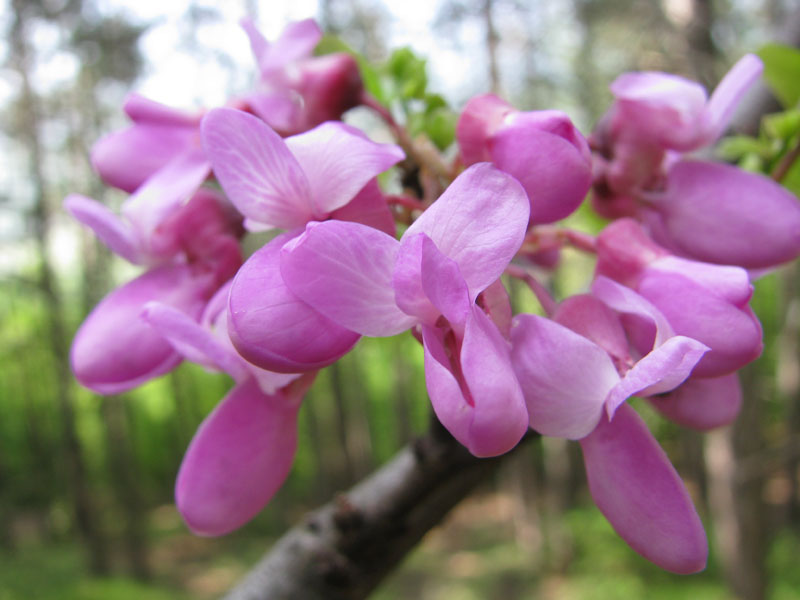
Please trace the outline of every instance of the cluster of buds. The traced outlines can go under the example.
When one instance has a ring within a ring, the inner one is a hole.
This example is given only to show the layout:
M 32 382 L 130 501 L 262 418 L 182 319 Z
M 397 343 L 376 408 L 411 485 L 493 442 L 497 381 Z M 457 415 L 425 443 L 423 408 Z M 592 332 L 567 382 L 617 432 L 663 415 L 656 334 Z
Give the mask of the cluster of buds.
M 218 536 L 241 526 L 261 510 L 288 475 L 295 451 L 298 408 L 317 371 L 347 354 L 362 336 L 386 337 L 410 330 L 423 346 L 426 383 L 433 409 L 443 426 L 477 457 L 497 456 L 511 450 L 529 430 L 581 443 L 592 498 L 617 531 L 636 551 L 666 569 L 687 574 L 704 568 L 708 548 L 702 524 L 680 477 L 627 398 L 645 397 L 662 415 L 684 426 L 706 430 L 732 421 L 742 401 L 736 372 L 762 352 L 762 328 L 749 306 L 753 277 L 800 255 L 800 203 L 770 179 L 685 155 L 712 143 L 722 132 L 741 96 L 762 71 L 759 59 L 748 55 L 734 67 L 708 101 L 699 85 L 662 73 L 625 73 L 612 86 L 616 101 L 588 142 L 561 111 L 521 112 L 491 94 L 468 102 L 457 125 L 458 157 L 445 191 L 433 202 L 404 198 L 412 221 L 398 240 L 394 212 L 376 177 L 406 159 L 400 146 L 375 142 L 339 118 L 358 103 L 376 106 L 362 88 L 356 64 L 350 55 L 312 56 L 321 32 L 311 20 L 292 24 L 270 45 L 249 22 L 243 23 L 262 75 L 256 92 L 199 115 L 184 114 L 134 95 L 124 107 L 134 124 L 97 142 L 91 158 L 104 181 L 131 193 L 119 216 L 91 199 L 71 194 L 65 207 L 119 255 L 147 271 L 104 298 L 79 330 L 72 348 L 72 365 L 79 382 L 101 394 L 122 392 L 169 371 L 183 358 L 230 375 L 237 384 L 200 426 L 182 463 L 176 487 L 177 506 L 193 532 Z M 537 278 L 542 269 L 555 269 L 564 244 L 596 255 L 596 269 L 585 293 L 555 301 Z M 597 237 L 557 225 L 579 207 L 590 192 L 595 208 L 611 221 Z M 502 275 L 525 280 L 538 296 L 544 314 L 513 314 Z M 246 231 L 283 230 L 243 262 L 239 243 Z

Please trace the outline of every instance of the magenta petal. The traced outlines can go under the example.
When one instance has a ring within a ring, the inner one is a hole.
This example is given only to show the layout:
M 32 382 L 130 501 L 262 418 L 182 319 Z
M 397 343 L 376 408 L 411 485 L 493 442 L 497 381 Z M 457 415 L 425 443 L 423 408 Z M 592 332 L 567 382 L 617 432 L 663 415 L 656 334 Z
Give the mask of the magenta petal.
M 297 414 L 299 399 L 291 398 L 280 392 L 274 395 L 264 395 L 252 379 L 236 386 L 204 421 L 196 433 L 185 455 L 177 477 L 175 493 L 178 509 L 189 527 L 199 535 L 216 536 L 225 534 L 245 524 L 262 509 L 284 482 L 292 465 L 297 443 Z
M 296 373 L 316 369 L 333 363 L 350 350 L 360 336 L 325 317 L 293 294 L 285 284 L 280 272 L 280 249 L 293 235 L 284 233 L 253 254 L 240 269 L 234 280 L 229 299 L 228 327 L 232 342 L 245 359 L 264 369 L 284 373 Z
M 379 337 L 394 335 L 407 329 L 416 323 L 416 319 L 400 310 L 395 301 L 392 283 L 392 274 L 399 246 L 397 241 L 384 233 L 361 224 L 338 221 L 327 221 L 323 223 L 312 222 L 308 225 L 304 234 L 287 243 L 281 252 L 280 269 L 284 281 L 291 292 L 322 315 L 348 329 L 364 335 Z
M 737 373 L 733 373 L 719 378 L 690 378 L 678 388 L 669 393 L 648 398 L 653 406 L 666 417 L 683 426 L 703 431 L 709 430 L 732 422 L 738 414 L 742 403 L 742 391 Z
M 128 225 L 120 220 L 118 216 L 105 206 L 90 198 L 77 194 L 71 194 L 64 199 L 64 208 L 80 222 L 91 229 L 104 244 L 116 254 L 134 264 L 140 264 L 142 258 L 138 244 L 138 241 Z
M 769 267 L 794 259 L 800 254 L 800 204 L 796 197 L 778 184 L 763 175 L 746 172 L 727 164 L 696 161 L 681 161 L 669 170 L 665 193 L 656 199 L 655 211 L 647 218 L 660 220 L 659 226 L 651 228 L 656 240 L 692 258 L 707 262 L 740 266 L 750 269 Z M 669 236 L 664 241 L 660 236 Z
M 762 331 L 758 320 L 749 308 L 731 304 L 724 296 L 716 294 L 714 290 L 677 273 L 657 272 L 646 272 L 639 285 L 640 294 L 661 309 L 676 333 L 699 340 L 711 349 L 696 367 L 694 374 L 703 377 L 714 377 L 733 372 L 758 357 L 762 349 Z
M 528 429 L 528 418 L 521 392 L 512 371 L 506 342 L 486 316 L 476 306 L 472 318 L 468 319 L 458 370 L 463 373 L 460 383 L 445 347 L 442 330 L 423 325 L 426 383 L 434 411 L 444 427 L 476 456 L 485 457 L 502 454 L 514 447 Z
M 142 318 L 167 339 L 174 348 L 190 361 L 207 366 L 212 366 L 228 374 L 238 382 L 242 382 L 250 376 L 250 372 L 241 358 L 214 336 L 211 330 L 204 327 L 183 312 L 159 302 L 148 302 L 142 312 Z
M 619 405 L 629 397 L 636 394 L 643 396 L 662 393 L 673 389 L 685 381 L 708 348 L 696 340 L 682 336 L 674 336 L 642 358 L 625 374 L 621 382 L 612 389 L 606 402 L 606 409 L 610 419 Z
M 595 431 L 581 441 L 590 492 L 598 507 L 621 537 L 638 553 L 666 570 L 684 574 L 697 572 L 705 568 L 708 551 L 707 542 L 703 526 L 685 486 L 664 452 L 635 411 L 627 405 L 621 405 L 611 422 L 603 418 Z
M 482 307 L 487 314 L 505 339 L 510 339 L 511 326 L 512 322 L 512 309 L 508 293 L 505 288 L 501 279 L 498 279 L 483 291 L 478 299 L 478 305 Z
M 393 237 L 396 233 L 396 227 L 394 217 L 385 197 L 381 191 L 376 178 L 374 178 L 363 187 L 350 202 L 330 214 L 330 219 L 360 223 L 372 227 Z
M 191 268 L 183 265 L 167 265 L 149 271 L 110 293 L 95 308 L 80 327 L 74 339 L 71 351 L 72 368 L 79 382 L 90 389 L 102 394 L 114 394 L 131 389 L 174 368 L 182 359 L 161 334 L 139 316 L 146 302 L 158 301 L 182 310 L 194 319 L 200 315 L 213 282 L 209 276 L 193 274 Z
M 527 227 L 530 208 L 527 196 L 518 182 L 489 164 L 480 163 L 470 167 L 458 176 L 437 201 L 429 208 L 409 227 L 403 237 L 423 233 L 431 238 L 441 252 L 456 262 L 469 288 L 471 301 L 481 291 L 498 279 L 521 246 Z
M 286 145 L 295 157 L 308 178 L 315 217 L 320 219 L 350 202 L 369 181 L 404 158 L 404 153 L 398 146 L 373 142 L 356 129 L 340 122 L 326 122 L 305 133 L 286 138 Z
M 277 40 L 271 44 L 258 31 L 250 19 L 242 19 L 241 24 L 250 39 L 251 48 L 261 71 L 263 76 L 268 76 L 271 72 L 287 67 L 290 63 L 310 56 L 322 36 L 322 31 L 313 19 L 307 19 L 291 23 L 286 26 Z
M 209 112 L 202 122 L 203 141 L 215 174 L 231 201 L 243 215 L 254 221 L 287 229 L 301 226 L 313 218 L 311 189 L 305 173 L 282 139 L 260 119 L 242 111 L 228 108 L 219 108 Z
M 460 358 L 461 370 L 474 404 L 469 431 L 470 442 L 468 447 L 475 456 L 496 456 L 511 450 L 519 441 L 528 429 L 529 417 L 522 391 L 513 371 L 509 345 L 492 322 L 477 306 L 473 306 L 466 324 Z
M 539 316 L 524 314 L 517 317 L 511 334 L 513 366 L 526 400 L 531 428 L 547 436 L 579 439 L 592 431 L 599 421 L 607 394 L 621 381 L 615 367 L 607 353 L 596 344 L 551 320 Z
M 512 175 L 522 184 L 530 201 L 530 221 L 535 224 L 551 223 L 566 217 L 576 210 L 588 192 L 591 182 L 591 163 L 588 147 L 583 139 L 573 140 L 577 133 L 566 115 L 555 110 L 525 113 L 517 113 L 507 118 L 503 126 L 492 139 L 491 153 L 492 161 L 499 169 Z

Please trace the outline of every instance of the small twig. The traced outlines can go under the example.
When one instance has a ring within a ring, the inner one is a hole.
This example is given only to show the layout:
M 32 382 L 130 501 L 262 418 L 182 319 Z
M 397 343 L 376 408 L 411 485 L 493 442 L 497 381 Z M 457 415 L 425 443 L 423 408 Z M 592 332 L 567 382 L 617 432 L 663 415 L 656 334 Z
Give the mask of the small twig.
M 780 183 L 787 174 L 797 159 L 800 158 L 800 139 L 795 147 L 784 156 L 772 172 L 771 176 L 773 180 Z
M 546 314 L 550 317 L 555 311 L 558 304 L 553 298 L 547 289 L 537 280 L 532 276 L 523 268 L 516 265 L 511 264 L 506 267 L 505 273 L 509 275 L 525 282 L 533 292 Z

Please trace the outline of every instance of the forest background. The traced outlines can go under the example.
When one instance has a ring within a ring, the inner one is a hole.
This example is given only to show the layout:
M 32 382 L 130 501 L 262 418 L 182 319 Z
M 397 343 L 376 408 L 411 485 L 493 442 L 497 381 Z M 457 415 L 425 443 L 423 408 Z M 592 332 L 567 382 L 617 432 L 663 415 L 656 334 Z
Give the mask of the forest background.
M 60 210 L 65 194 L 76 191 L 118 206 L 122 195 L 105 188 L 90 168 L 87 151 L 100 136 L 124 125 L 121 102 L 131 90 L 179 108 L 214 106 L 256 81 L 256 69 L 237 19 L 249 14 L 272 39 L 288 21 L 315 16 L 323 28 L 380 65 L 397 47 L 408 46 L 427 61 L 428 89 L 441 93 L 457 111 L 471 95 L 495 90 L 522 110 L 556 108 L 566 111 L 586 135 L 611 101 L 608 84 L 625 70 L 663 70 L 699 80 L 710 89 L 738 57 L 773 41 L 800 44 L 800 13 L 792 0 L 573 0 L 555 3 L 518 0 L 357 1 L 233 2 L 192 1 L 127 3 L 110 0 L 6 0 L 0 3 L 0 436 L 0 600 L 215 598 L 235 583 L 282 532 L 313 508 L 370 473 L 427 426 L 430 411 L 424 385 L 421 350 L 411 336 L 361 342 L 355 352 L 321 373 L 301 412 L 299 453 L 288 482 L 259 517 L 240 531 L 221 539 L 196 538 L 186 530 L 172 504 L 173 482 L 184 451 L 198 424 L 230 386 L 229 380 L 187 363 L 169 375 L 125 395 L 101 398 L 76 385 L 68 368 L 68 348 L 78 324 L 105 293 L 132 273 Z M 504 462 L 492 480 L 453 512 L 374 595 L 378 599 L 465 600 L 484 598 L 600 599 L 605 598 L 800 599 L 800 367 L 800 271 L 796 264 L 760 279 L 753 304 L 764 325 L 766 353 L 744 371 L 747 402 L 736 425 L 704 435 L 682 430 L 659 418 L 649 422 L 695 496 L 713 543 L 708 571 L 688 578 L 665 573 L 634 554 L 615 534 L 588 498 L 578 446 L 554 439 L 531 445 Z M 759 113 L 780 108 L 756 93 L 736 120 L 738 131 L 756 133 Z M 569 257 L 576 265 L 553 284 L 563 292 L 576 291 L 591 266 Z

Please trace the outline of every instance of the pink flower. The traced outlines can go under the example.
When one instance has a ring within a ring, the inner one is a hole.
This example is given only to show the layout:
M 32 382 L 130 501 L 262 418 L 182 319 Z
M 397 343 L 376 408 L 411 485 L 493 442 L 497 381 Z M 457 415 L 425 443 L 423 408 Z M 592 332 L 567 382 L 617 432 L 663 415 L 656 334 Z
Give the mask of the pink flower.
M 530 199 L 530 219 L 533 224 L 551 223 L 566 217 L 577 209 L 588 191 L 591 181 L 591 158 L 587 142 L 573 125 L 567 115 L 555 110 L 527 112 L 518 111 L 495 95 L 487 94 L 474 97 L 466 105 L 457 125 L 457 135 L 463 161 L 467 166 L 482 161 L 492 162 L 495 166 L 515 177 L 522 185 Z
M 580 440 L 590 488 L 594 501 L 615 529 L 636 551 L 663 568 L 680 573 L 699 572 L 705 565 L 708 550 L 704 530 L 681 479 L 644 423 L 625 402 L 629 396 L 659 394 L 675 388 L 685 380 L 708 347 L 695 340 L 674 335 L 665 319 L 655 307 L 632 291 L 607 279 L 596 282 L 593 295 L 572 296 L 559 306 L 552 320 L 533 315 L 518 315 L 511 336 L 514 369 L 525 396 L 532 428 L 546 435 Z M 652 335 L 647 353 L 635 361 L 622 322 L 632 319 L 648 325 Z
M 338 120 L 345 111 L 360 104 L 363 87 L 357 63 L 353 57 L 345 53 L 338 53 L 315 57 L 312 51 L 322 37 L 322 32 L 312 18 L 288 24 L 278 39 L 271 44 L 261 35 L 250 20 L 243 20 L 242 25 L 250 39 L 251 47 L 259 67 L 261 83 L 259 91 L 249 95 L 245 100 L 254 113 L 283 135 L 290 135 L 303 132 L 329 120 Z
M 282 247 L 279 270 L 290 291 L 327 318 L 352 331 L 368 336 L 389 336 L 420 325 L 425 353 L 426 381 L 435 413 L 451 434 L 477 456 L 493 456 L 510 450 L 526 432 L 528 419 L 523 398 L 512 369 L 508 344 L 494 323 L 475 302 L 479 294 L 494 284 L 522 243 L 528 219 L 528 201 L 518 182 L 487 164 L 471 166 L 454 181 L 444 194 L 407 229 L 400 242 L 381 232 L 358 224 L 335 221 L 309 224 L 302 235 Z
M 703 377 L 715 377 L 731 373 L 758 357 L 762 350 L 762 332 L 759 322 L 748 305 L 753 289 L 746 271 L 738 267 L 715 265 L 675 257 L 649 239 L 640 226 L 630 219 L 623 219 L 610 224 L 598 237 L 598 253 L 597 274 L 611 277 L 634 289 L 661 310 L 677 333 L 697 339 L 711 348 L 695 369 L 695 375 Z
M 335 323 L 301 300 L 284 285 L 278 262 L 281 247 L 308 222 L 329 219 L 348 219 L 394 234 L 394 220 L 374 180 L 377 175 L 403 158 L 404 154 L 397 146 L 372 142 L 356 129 L 340 123 L 329 122 L 303 134 L 282 139 L 262 121 L 244 112 L 231 109 L 215 109 L 202 121 L 203 138 L 217 177 L 230 200 L 245 216 L 248 227 L 258 229 L 277 227 L 292 231 L 275 239 L 250 257 L 235 278 L 230 296 L 229 315 L 230 335 L 239 352 L 255 364 L 274 371 L 295 372 L 317 369 L 333 362 L 350 350 L 360 336 Z
M 304 375 L 271 373 L 247 363 L 235 352 L 227 334 L 225 310 L 230 283 L 218 291 L 209 303 L 199 323 L 181 311 L 159 302 L 148 303 L 143 310 L 143 318 L 183 356 L 210 368 L 226 372 L 234 378 L 236 385 L 199 427 L 185 455 L 176 482 L 176 504 L 188 526 L 197 534 L 214 536 L 223 535 L 243 525 L 261 510 L 285 481 L 292 464 L 297 444 L 297 413 L 304 394 L 313 381 L 315 373 Z

